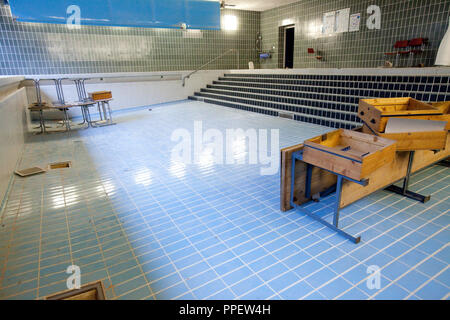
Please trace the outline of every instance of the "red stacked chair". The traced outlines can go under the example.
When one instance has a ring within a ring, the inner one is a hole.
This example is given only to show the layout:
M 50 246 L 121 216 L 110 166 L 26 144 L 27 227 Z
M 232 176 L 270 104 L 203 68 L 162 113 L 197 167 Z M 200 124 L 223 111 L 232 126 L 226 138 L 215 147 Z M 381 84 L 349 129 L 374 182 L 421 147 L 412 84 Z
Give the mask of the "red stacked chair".
M 397 41 L 394 46 L 395 52 L 389 52 L 384 54 L 387 56 L 395 56 L 395 62 L 394 66 L 397 67 L 399 67 L 399 62 L 400 56 L 404 55 L 408 55 L 410 54 L 410 50 L 407 50 L 409 46 L 409 41 L 407 40 L 400 40 L 402 41 Z

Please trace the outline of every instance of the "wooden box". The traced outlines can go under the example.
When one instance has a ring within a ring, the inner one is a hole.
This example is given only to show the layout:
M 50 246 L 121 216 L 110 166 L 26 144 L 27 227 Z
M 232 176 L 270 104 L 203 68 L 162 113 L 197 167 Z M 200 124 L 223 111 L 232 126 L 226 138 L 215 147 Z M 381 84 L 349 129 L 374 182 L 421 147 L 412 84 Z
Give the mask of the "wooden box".
M 442 102 L 432 103 L 433 108 L 434 107 L 443 113 L 443 115 L 442 116 L 438 116 L 430 117 L 431 119 L 428 120 L 447 121 L 447 128 L 446 126 L 447 131 L 450 131 L 450 101 L 446 101 L 448 102 Z
M 97 92 L 89 93 L 89 97 L 93 100 L 95 101 L 102 100 L 112 99 L 112 92 L 110 91 L 99 91 Z
M 432 103 L 432 106 L 439 110 L 445 115 L 446 115 L 450 114 L 450 101 L 446 101 L 448 102 L 440 102 Z
M 358 116 L 371 128 L 377 132 L 384 133 L 388 120 L 392 117 L 403 117 L 426 120 L 438 120 L 436 119 L 430 119 L 430 117 L 438 116 L 442 116 L 443 112 L 429 104 L 427 104 L 411 98 L 388 98 L 384 99 L 361 99 L 359 105 Z
M 311 164 L 320 168 L 328 170 L 348 177 L 359 181 L 365 178 L 377 169 L 393 161 L 395 157 L 396 149 L 396 142 L 394 141 L 363 133 L 341 129 L 322 136 L 307 140 L 304 144 L 304 151 L 303 158 L 304 162 Z
M 397 151 L 406 151 L 429 150 L 441 150 L 445 148 L 447 141 L 447 131 L 433 131 L 431 132 L 417 132 L 395 133 L 376 133 L 381 137 L 387 139 L 393 140 L 397 142 Z M 364 124 L 363 132 L 368 134 L 372 134 L 371 130 Z
M 369 183 L 366 187 L 349 181 L 344 181 L 342 191 L 342 197 L 340 203 L 340 208 L 344 208 L 359 200 L 400 180 L 405 178 L 409 160 L 409 153 L 405 152 L 397 152 L 395 160 L 391 163 L 375 171 L 368 177 Z M 305 194 L 306 176 L 307 173 L 305 161 L 297 161 L 294 181 L 291 180 L 292 172 L 292 157 L 295 152 L 304 150 L 304 144 L 299 144 L 281 149 L 281 168 L 280 191 L 280 198 L 281 210 L 284 212 L 293 208 L 291 205 L 291 189 L 294 194 L 294 201 L 298 206 L 309 202 L 312 198 L 307 198 Z M 415 173 L 438 162 L 445 160 L 450 157 L 450 136 L 445 149 L 437 153 L 430 151 L 417 151 L 415 154 L 411 173 Z M 311 177 L 311 194 L 316 194 L 327 190 L 336 184 L 336 176 L 318 168 L 314 168 Z

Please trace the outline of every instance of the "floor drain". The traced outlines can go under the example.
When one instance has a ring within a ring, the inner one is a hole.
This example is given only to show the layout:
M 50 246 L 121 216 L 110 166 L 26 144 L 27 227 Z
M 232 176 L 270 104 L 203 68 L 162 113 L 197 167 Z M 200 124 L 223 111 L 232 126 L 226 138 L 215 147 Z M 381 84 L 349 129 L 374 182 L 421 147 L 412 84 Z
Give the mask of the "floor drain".
M 103 285 L 101 281 L 99 281 L 94 283 L 86 285 L 79 289 L 71 290 L 59 293 L 52 296 L 47 297 L 46 300 L 106 300 L 106 298 Z
M 53 163 L 49 164 L 49 168 L 53 170 L 56 169 L 60 169 L 71 168 L 72 164 L 70 161 L 64 161 L 66 162 L 61 162 Z

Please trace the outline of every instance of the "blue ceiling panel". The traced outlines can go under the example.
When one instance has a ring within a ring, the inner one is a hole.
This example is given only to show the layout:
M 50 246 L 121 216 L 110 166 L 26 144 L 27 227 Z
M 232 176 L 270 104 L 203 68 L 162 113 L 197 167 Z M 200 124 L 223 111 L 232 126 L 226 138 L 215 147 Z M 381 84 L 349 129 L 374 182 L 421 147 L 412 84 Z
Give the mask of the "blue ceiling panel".
M 196 0 L 32 0 L 9 0 L 10 5 L 13 16 L 19 21 L 24 22 L 66 24 L 69 18 L 76 14 L 75 8 L 80 14 L 80 25 L 161 28 L 178 28 L 184 23 L 190 29 L 220 30 L 220 3 L 216 1 Z

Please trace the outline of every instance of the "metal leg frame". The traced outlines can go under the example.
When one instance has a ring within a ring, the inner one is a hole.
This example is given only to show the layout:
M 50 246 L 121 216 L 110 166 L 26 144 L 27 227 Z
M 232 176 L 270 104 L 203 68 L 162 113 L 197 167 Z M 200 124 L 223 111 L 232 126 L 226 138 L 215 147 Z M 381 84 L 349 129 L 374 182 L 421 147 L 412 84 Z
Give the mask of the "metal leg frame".
M 103 115 L 101 107 L 101 103 L 99 102 L 98 101 L 97 106 L 100 119 L 100 121 L 103 121 Z
M 112 112 L 108 101 L 101 101 L 97 103 L 97 105 L 101 120 L 98 122 L 93 124 L 94 127 L 98 127 L 114 125 L 117 124 L 113 122 L 112 117 Z
M 95 122 L 92 121 L 89 109 L 89 106 L 93 106 L 91 105 L 86 105 L 87 106 L 83 106 L 82 110 L 83 108 L 84 112 L 86 117 L 86 120 L 88 124 L 88 128 L 90 127 L 94 127 Z
M 393 185 L 385 189 L 388 191 L 390 191 L 406 197 L 420 202 L 425 203 L 429 201 L 431 197 L 430 195 L 426 196 L 421 195 L 408 190 L 412 167 L 414 159 L 415 151 L 410 151 L 408 164 L 406 176 L 403 182 L 403 187 L 400 187 Z
M 43 109 L 39 110 L 39 119 L 40 123 L 39 126 L 33 128 L 36 129 L 40 129 L 40 132 L 35 134 L 42 134 L 47 133 L 46 129 L 51 127 L 45 125 L 45 121 L 43 113 Z M 42 105 L 42 99 L 40 87 L 40 79 L 33 79 L 33 80 L 35 87 L 36 92 L 37 102 L 38 105 Z
M 63 90 L 62 81 L 66 79 L 64 78 L 60 78 L 56 79 L 52 79 L 54 81 L 58 99 L 58 103 L 61 105 L 65 105 L 65 98 Z M 61 108 L 63 109 L 59 109 L 64 112 L 64 117 L 62 126 L 66 126 L 66 131 L 71 131 L 70 120 L 68 113 L 69 109 L 65 108 Z
M 84 107 L 79 108 L 81 109 L 82 116 L 83 120 L 83 122 L 77 124 L 79 125 L 83 125 L 87 123 L 86 119 L 85 110 L 84 112 Z
M 90 114 L 89 107 L 93 106 L 97 103 L 95 102 L 90 105 L 82 106 L 83 121 L 80 125 L 87 123 L 88 127 L 98 127 L 110 125 L 115 125 L 112 121 L 111 108 L 110 110 L 109 102 L 105 101 L 106 102 L 98 102 L 97 106 L 100 118 L 100 121 L 93 121 Z M 85 87 L 85 81 L 88 79 L 75 79 L 74 81 L 77 90 L 79 101 L 82 102 L 90 101 L 88 98 Z M 99 122 L 107 121 L 104 123 L 99 123 Z
M 85 88 L 84 83 L 86 79 L 73 79 L 74 82 L 77 90 L 78 98 L 80 102 L 85 102 L 88 100 L 87 95 Z M 91 105 L 83 105 L 85 106 L 81 106 L 81 110 L 83 118 L 83 122 L 79 123 L 79 125 L 82 125 L 87 124 L 87 128 L 93 127 L 93 123 L 90 116 L 89 107 Z
M 40 132 L 36 133 L 37 134 L 43 134 L 47 132 L 46 129 L 45 122 L 43 114 L 43 109 L 39 110 L 39 118 L 40 124 L 39 126 L 34 128 L 35 129 L 40 129 Z
M 56 90 L 57 92 L 58 102 L 63 105 L 64 103 L 65 105 L 65 99 L 63 90 L 62 81 L 65 79 L 53 79 L 53 80 L 55 84 Z
M 305 214 L 326 226 L 339 234 L 357 244 L 361 241 L 361 236 L 355 237 L 347 233 L 339 228 L 340 208 L 340 204 L 342 193 L 342 186 L 344 179 L 365 186 L 368 184 L 368 180 L 358 181 L 342 175 L 329 171 L 337 176 L 337 185 L 330 188 L 319 195 L 323 197 L 335 192 L 336 192 L 336 201 L 334 205 L 334 211 L 333 224 L 326 221 L 323 218 L 296 204 L 294 200 L 295 175 L 296 161 L 299 160 L 303 160 L 303 150 L 292 154 L 291 186 L 290 203 L 293 208 L 299 209 Z M 311 198 L 311 186 L 313 165 L 307 164 L 306 189 L 305 197 L 309 199 Z
M 85 88 L 85 84 L 84 84 L 86 79 L 76 79 L 74 80 L 73 80 L 76 86 L 77 91 L 80 103 L 81 102 L 85 102 L 87 99 L 87 94 Z
M 450 167 L 450 158 L 448 158 L 438 163 L 438 165 L 448 167 Z

